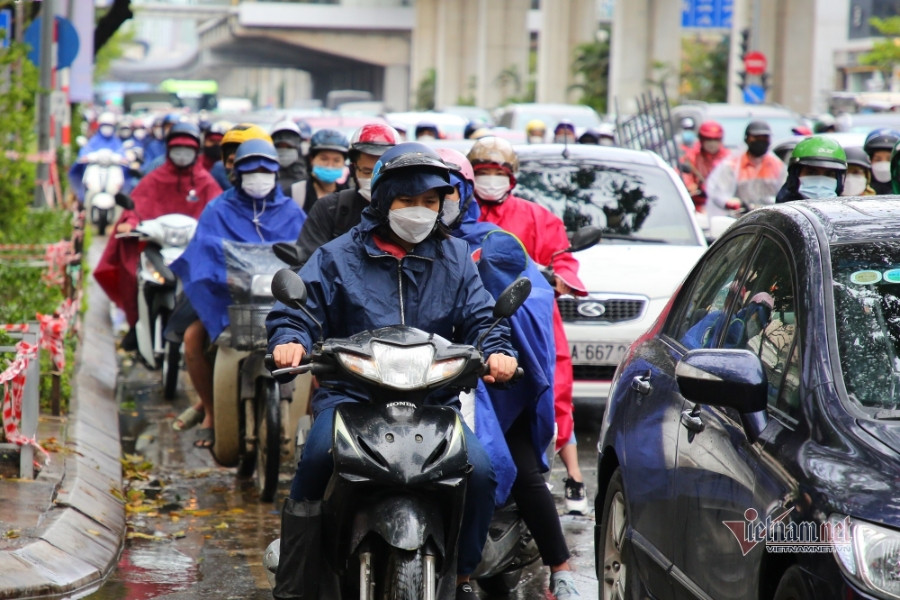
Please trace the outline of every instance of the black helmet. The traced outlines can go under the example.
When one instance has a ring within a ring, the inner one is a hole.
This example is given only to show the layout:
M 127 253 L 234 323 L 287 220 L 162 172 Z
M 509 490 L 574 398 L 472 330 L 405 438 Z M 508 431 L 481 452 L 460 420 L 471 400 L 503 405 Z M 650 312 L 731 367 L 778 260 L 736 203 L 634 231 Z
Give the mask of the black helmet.
M 309 153 L 311 157 L 320 151 L 329 150 L 341 152 L 346 156 L 349 152 L 349 143 L 346 137 L 341 132 L 331 129 L 321 129 L 313 134 L 310 140 Z
M 747 126 L 745 130 L 745 137 L 753 135 L 766 135 L 771 137 L 772 133 L 771 127 L 765 121 L 751 121 Z
M 871 162 L 867 153 L 861 147 L 851 147 L 845 149 L 847 166 L 852 165 L 861 167 L 871 171 Z
M 863 147 L 863 149 L 870 158 L 876 150 L 892 151 L 895 145 L 900 138 L 900 132 L 893 129 L 885 128 L 874 130 L 867 135 Z
M 373 193 L 380 182 L 387 179 L 389 175 L 408 169 L 424 170 L 426 172 L 438 175 L 452 192 L 449 179 L 450 168 L 440 157 L 435 150 L 425 144 L 414 142 L 404 142 L 393 147 L 384 152 L 376 163 L 372 175 L 372 187 Z
M 198 126 L 188 121 L 183 121 L 174 123 L 166 137 L 166 145 L 169 145 L 174 138 L 179 137 L 184 137 L 193 139 L 196 143 L 195 147 L 199 147 L 200 143 L 200 130 Z

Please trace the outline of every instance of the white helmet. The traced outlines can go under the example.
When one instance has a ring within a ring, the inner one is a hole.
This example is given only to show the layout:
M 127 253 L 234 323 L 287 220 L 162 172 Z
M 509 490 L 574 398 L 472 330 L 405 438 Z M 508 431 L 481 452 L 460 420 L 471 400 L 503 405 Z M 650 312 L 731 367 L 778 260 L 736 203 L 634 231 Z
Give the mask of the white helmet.
M 114 113 L 107 111 L 100 114 L 97 121 L 98 125 L 116 125 L 117 119 Z

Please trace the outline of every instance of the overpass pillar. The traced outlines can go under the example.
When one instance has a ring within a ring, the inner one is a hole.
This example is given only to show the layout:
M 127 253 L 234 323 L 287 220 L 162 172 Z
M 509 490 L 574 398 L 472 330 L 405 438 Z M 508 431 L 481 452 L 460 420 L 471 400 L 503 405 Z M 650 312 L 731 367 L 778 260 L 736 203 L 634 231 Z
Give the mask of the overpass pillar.
M 620 111 L 627 114 L 635 111 L 635 98 L 651 89 L 651 81 L 658 82 L 665 78 L 667 95 L 674 99 L 678 90 L 681 56 L 681 17 L 682 3 L 669 0 L 616 0 L 615 4 L 610 57 L 609 106 L 611 111 L 615 109 L 617 98 Z
M 437 108 L 475 101 L 476 93 L 477 70 L 478 32 L 477 24 L 479 4 L 479 0 L 437 0 L 437 21 L 438 25 L 435 40 L 435 64 L 436 74 L 435 103 Z
M 527 17 L 530 6 L 529 0 L 478 0 L 478 17 L 473 25 L 477 28 L 476 105 L 489 108 L 501 105 L 511 96 L 523 97 L 527 90 L 529 73 L 528 63 L 530 40 L 527 24 Z
M 581 96 L 581 91 L 569 89 L 577 82 L 571 69 L 578 44 L 593 42 L 597 27 L 595 0 L 542 0 L 541 6 L 542 23 L 538 38 L 538 51 L 536 97 L 536 102 L 575 103 Z

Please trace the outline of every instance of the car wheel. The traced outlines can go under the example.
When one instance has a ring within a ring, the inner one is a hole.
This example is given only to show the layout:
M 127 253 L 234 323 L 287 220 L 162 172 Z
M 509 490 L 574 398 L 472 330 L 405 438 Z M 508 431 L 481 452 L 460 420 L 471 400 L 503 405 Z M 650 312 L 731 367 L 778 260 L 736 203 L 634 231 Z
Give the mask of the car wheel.
M 774 600 L 811 600 L 815 597 L 809 589 L 805 579 L 802 575 L 800 567 L 795 565 L 787 569 L 780 580 L 774 596 Z
M 627 567 L 623 550 L 626 532 L 628 528 L 626 504 L 623 483 L 620 469 L 616 469 L 608 485 L 603 505 L 602 516 L 600 523 L 600 534 L 597 539 L 595 552 L 598 568 L 599 592 L 601 600 L 624 600 L 627 595 Z

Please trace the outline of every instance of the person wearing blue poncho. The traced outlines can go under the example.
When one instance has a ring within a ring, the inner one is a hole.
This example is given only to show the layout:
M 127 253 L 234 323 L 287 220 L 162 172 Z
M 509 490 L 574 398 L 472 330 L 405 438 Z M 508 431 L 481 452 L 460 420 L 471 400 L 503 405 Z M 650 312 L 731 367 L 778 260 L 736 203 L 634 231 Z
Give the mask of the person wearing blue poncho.
M 275 147 L 267 140 L 253 139 L 240 144 L 235 154 L 234 170 L 237 184 L 210 203 L 201 215 L 194 237 L 181 257 L 170 266 L 181 279 L 188 305 L 182 304 L 172 319 L 173 323 L 189 324 L 184 331 L 184 353 L 186 366 L 200 401 L 179 416 L 174 423 L 175 430 L 188 429 L 202 418 L 195 447 L 210 448 L 214 442 L 212 383 L 213 366 L 205 352 L 209 340 L 215 340 L 228 325 L 228 307 L 231 301 L 226 275 L 225 253 L 222 246 L 225 241 L 270 245 L 276 242 L 295 240 L 306 218 L 305 213 L 288 197 L 283 194 L 275 179 L 279 168 Z
M 503 504 L 510 492 L 539 549 L 543 563 L 551 568 L 551 590 L 558 599 L 578 597 L 568 560 L 570 556 L 553 498 L 541 474 L 548 470 L 545 452 L 554 437 L 555 419 L 554 398 L 555 348 L 553 325 L 554 290 L 530 258 L 521 242 L 512 234 L 491 223 L 478 221 L 480 209 L 473 196 L 473 169 L 465 156 L 451 149 L 438 149 L 443 161 L 459 166 L 450 176 L 457 193 L 446 198 L 442 218 L 453 236 L 468 241 L 485 287 L 495 299 L 511 283 L 521 276 L 529 277 L 533 285 L 529 297 L 510 319 L 512 341 L 525 374 L 522 380 L 507 388 L 487 387 L 480 383 L 475 393 L 475 432 L 491 458 L 498 481 L 496 503 Z

